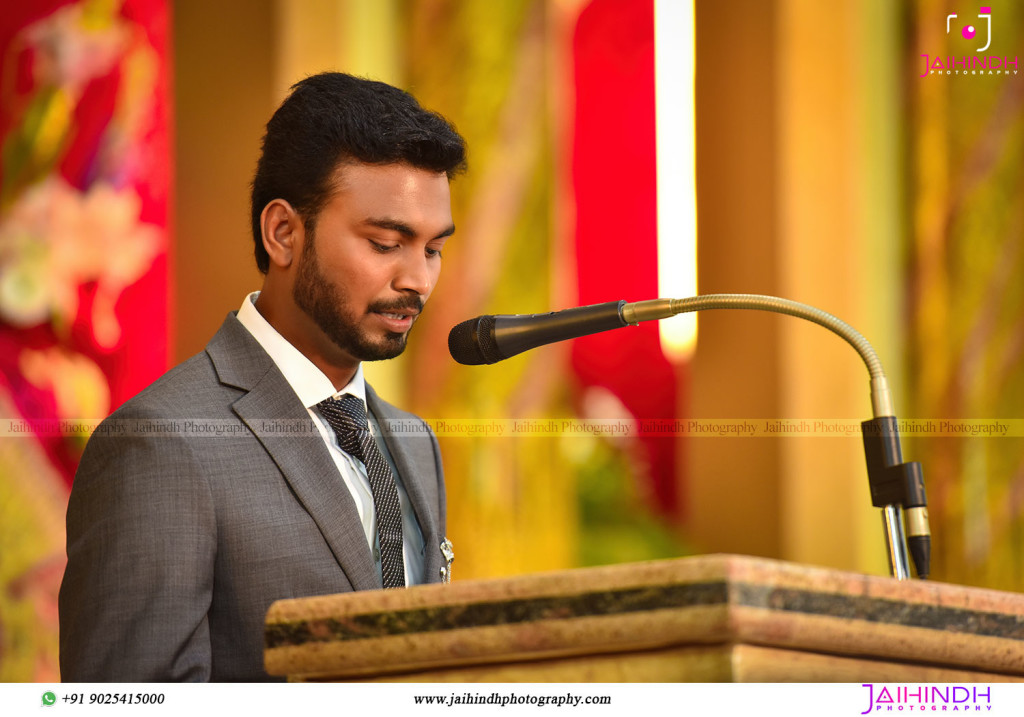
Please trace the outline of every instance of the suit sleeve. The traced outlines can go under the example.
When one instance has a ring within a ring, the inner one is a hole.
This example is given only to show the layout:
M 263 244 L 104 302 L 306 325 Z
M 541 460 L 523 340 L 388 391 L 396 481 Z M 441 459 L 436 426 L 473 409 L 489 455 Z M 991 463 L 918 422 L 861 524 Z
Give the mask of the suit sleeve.
M 216 535 L 216 524 L 212 495 L 193 452 L 194 442 L 172 432 L 149 432 L 141 429 L 174 428 L 172 421 L 145 420 L 145 416 L 123 416 L 105 421 L 89 442 L 72 487 L 67 516 L 67 567 L 59 595 L 61 675 L 65 682 L 116 681 L 207 681 L 211 673 L 211 649 L 207 614 L 212 599 Z

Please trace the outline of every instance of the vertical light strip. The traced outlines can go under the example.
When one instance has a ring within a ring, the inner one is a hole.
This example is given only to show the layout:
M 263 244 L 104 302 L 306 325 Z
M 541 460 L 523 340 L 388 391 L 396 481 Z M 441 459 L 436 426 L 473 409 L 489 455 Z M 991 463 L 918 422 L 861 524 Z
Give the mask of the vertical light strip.
M 655 0 L 655 86 L 657 165 L 658 297 L 681 298 L 697 295 L 697 242 L 695 167 L 695 29 L 693 0 Z M 697 315 L 693 312 L 660 322 L 661 349 L 670 360 L 682 360 L 692 355 L 697 337 Z

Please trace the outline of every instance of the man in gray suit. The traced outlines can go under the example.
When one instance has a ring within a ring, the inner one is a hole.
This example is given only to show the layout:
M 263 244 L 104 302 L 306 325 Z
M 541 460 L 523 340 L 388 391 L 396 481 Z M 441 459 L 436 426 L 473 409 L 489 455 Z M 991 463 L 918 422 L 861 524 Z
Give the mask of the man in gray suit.
M 445 576 L 445 492 L 437 440 L 421 420 L 382 401 L 363 379 L 361 361 L 396 357 L 439 276 L 441 247 L 453 231 L 448 181 L 464 167 L 464 142 L 449 123 L 392 86 L 328 72 L 299 82 L 268 124 L 252 189 L 252 224 L 257 264 L 264 275 L 262 290 L 245 298 L 202 352 L 169 372 L 106 419 L 89 442 L 74 482 L 67 515 L 68 564 L 60 592 L 61 671 L 64 681 L 263 680 L 262 640 L 264 615 L 273 600 L 439 581 Z

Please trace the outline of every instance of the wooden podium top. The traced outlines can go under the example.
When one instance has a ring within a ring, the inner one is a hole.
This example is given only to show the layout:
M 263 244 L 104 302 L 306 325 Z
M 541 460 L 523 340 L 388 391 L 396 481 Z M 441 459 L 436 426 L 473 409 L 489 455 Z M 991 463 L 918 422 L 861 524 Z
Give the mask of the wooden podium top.
M 922 581 L 902 581 L 750 557 L 714 555 L 494 579 L 278 601 L 268 612 L 265 635 L 267 672 L 297 679 L 373 679 L 529 681 L 673 681 L 678 679 L 780 681 L 944 681 L 1024 679 L 1024 595 Z

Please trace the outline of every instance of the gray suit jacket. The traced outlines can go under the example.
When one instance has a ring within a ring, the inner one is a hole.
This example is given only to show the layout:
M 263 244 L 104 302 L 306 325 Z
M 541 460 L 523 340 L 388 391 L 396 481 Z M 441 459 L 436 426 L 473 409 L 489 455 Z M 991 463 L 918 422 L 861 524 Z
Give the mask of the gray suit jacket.
M 60 593 L 60 664 L 64 681 L 263 680 L 263 620 L 269 605 L 278 599 L 382 588 L 353 500 L 308 413 L 269 356 L 232 314 L 204 351 L 166 374 L 110 416 L 90 439 L 74 481 L 67 514 L 68 563 Z M 440 455 L 435 437 L 421 420 L 384 402 L 367 386 L 368 409 L 377 418 L 425 538 L 425 576 L 438 582 L 442 559 L 439 547 L 445 531 L 445 497 Z M 386 419 L 401 419 L 404 434 L 391 436 Z M 279 431 L 281 426 L 306 427 L 297 433 Z

